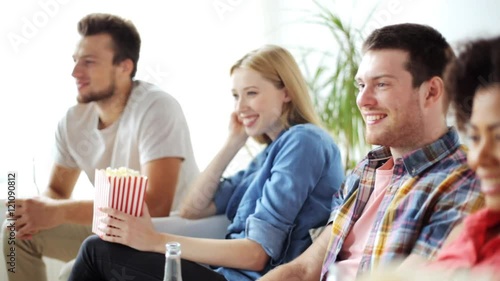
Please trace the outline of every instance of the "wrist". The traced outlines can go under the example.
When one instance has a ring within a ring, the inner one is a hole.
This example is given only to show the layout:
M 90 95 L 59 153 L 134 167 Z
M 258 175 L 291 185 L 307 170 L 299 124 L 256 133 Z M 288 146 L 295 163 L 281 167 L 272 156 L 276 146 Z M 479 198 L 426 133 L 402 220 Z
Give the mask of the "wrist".
M 169 241 L 168 236 L 168 234 L 164 233 L 154 232 L 156 237 L 154 241 L 158 241 L 156 243 L 152 243 L 155 245 L 153 249 L 151 249 L 151 251 L 156 252 L 163 254 L 167 253 L 166 252 L 165 244 Z
M 229 137 L 226 141 L 224 145 L 224 148 L 226 151 L 230 151 L 236 153 L 243 147 L 246 143 L 247 138 L 242 139 L 240 138 L 233 138 Z
M 53 226 L 57 226 L 63 224 L 67 222 L 67 211 L 64 205 L 65 204 L 59 204 L 61 203 L 56 200 L 51 199 L 46 201 L 45 202 L 45 213 L 47 216 L 53 218 L 51 219 Z

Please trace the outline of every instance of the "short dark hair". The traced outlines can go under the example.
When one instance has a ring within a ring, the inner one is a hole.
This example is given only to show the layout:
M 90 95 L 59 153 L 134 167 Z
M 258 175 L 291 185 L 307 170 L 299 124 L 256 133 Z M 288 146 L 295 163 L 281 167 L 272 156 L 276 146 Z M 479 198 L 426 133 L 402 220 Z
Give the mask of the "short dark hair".
M 450 93 L 452 103 L 455 110 L 456 121 L 459 129 L 463 130 L 470 119 L 472 111 L 473 99 L 478 89 L 491 87 L 500 85 L 500 36 L 488 39 L 479 39 L 465 43 L 460 46 L 460 53 L 458 57 L 449 67 L 445 75 L 447 91 Z
M 83 36 L 88 36 L 100 34 L 108 34 L 112 37 L 114 51 L 113 64 L 117 64 L 126 59 L 130 59 L 133 61 L 134 65 L 130 78 L 134 77 L 137 70 L 137 64 L 139 59 L 139 55 L 141 42 L 140 36 L 136 28 L 132 22 L 114 15 L 101 13 L 94 13 L 86 16 L 78 22 L 78 33 Z
M 394 49 L 405 51 L 409 53 L 409 60 L 405 68 L 411 73 L 413 79 L 412 86 L 417 87 L 434 76 L 443 77 L 447 65 L 453 60 L 454 56 L 452 49 L 444 37 L 436 30 L 430 26 L 410 23 L 391 25 L 374 30 L 368 37 L 363 44 L 363 53 L 371 50 Z

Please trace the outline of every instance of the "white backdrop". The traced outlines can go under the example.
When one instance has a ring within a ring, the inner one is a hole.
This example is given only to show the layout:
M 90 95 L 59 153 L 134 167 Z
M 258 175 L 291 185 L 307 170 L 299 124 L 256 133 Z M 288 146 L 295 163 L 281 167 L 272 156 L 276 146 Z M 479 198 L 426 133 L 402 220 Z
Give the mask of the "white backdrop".
M 51 163 L 53 139 L 55 126 L 68 107 L 75 103 L 76 89 L 71 73 L 73 65 L 72 56 L 78 37 L 75 25 L 81 17 L 92 12 L 109 12 L 131 19 L 137 26 L 143 41 L 137 77 L 158 84 L 179 100 L 185 112 L 190 128 L 197 162 L 202 170 L 223 142 L 227 129 L 228 117 L 232 107 L 228 69 L 233 62 L 247 52 L 266 43 L 276 43 L 287 47 L 298 57 L 300 48 L 306 47 L 334 49 L 327 31 L 319 26 L 304 23 L 316 8 L 311 0 L 172 0 L 168 1 L 138 0 L 25 0 L 0 3 L 0 79 L 2 87 L 0 93 L 0 184 L 4 187 L 7 170 L 19 171 L 20 178 L 18 192 L 27 196 L 37 193 L 32 183 L 33 158 L 36 166 L 36 178 L 40 188 L 44 188 Z M 454 44 L 464 39 L 500 34 L 500 1 L 492 0 L 384 0 L 332 1 L 322 0 L 325 4 L 359 27 L 370 11 L 378 4 L 365 34 L 374 28 L 393 23 L 414 22 L 432 25 L 439 30 Z M 90 196 L 86 189 L 76 188 L 77 196 Z M 6 192 L 0 192 L 0 198 L 5 198 Z

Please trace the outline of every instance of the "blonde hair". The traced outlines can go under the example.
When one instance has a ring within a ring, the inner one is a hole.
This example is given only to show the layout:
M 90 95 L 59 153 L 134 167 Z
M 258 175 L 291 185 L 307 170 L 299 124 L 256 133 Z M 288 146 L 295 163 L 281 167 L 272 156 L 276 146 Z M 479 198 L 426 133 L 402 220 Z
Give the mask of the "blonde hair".
M 286 89 L 291 101 L 285 104 L 280 119 L 286 129 L 294 125 L 308 123 L 314 124 L 320 126 L 319 118 L 315 111 L 311 100 L 306 82 L 301 72 L 297 63 L 289 51 L 279 46 L 273 45 L 265 45 L 259 49 L 249 52 L 234 64 L 230 70 L 231 76 L 235 70 L 239 68 L 245 68 L 254 70 L 261 74 L 263 78 L 271 82 L 278 89 Z M 270 143 L 271 139 L 266 135 L 262 135 L 254 138 L 261 143 Z

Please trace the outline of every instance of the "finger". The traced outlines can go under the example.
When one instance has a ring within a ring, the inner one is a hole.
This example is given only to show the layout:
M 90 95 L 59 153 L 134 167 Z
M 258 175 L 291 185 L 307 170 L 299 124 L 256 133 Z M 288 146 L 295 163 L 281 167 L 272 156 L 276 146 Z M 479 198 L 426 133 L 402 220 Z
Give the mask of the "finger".
M 5 218 L 10 219 L 16 219 L 20 218 L 20 215 L 16 215 L 15 213 L 10 211 L 6 211 L 5 214 Z
M 126 223 L 121 220 L 115 218 L 110 216 L 106 216 L 108 217 L 102 217 L 100 220 L 101 224 L 116 228 L 122 229 L 125 225 L 126 227 Z
M 29 233 L 20 233 L 22 234 L 16 233 L 16 238 L 18 238 L 26 240 L 31 240 L 35 234 L 36 234 L 40 231 L 38 230 L 34 230 L 34 229 L 30 231 L 27 232 Z
M 26 205 L 26 199 L 17 199 L 12 203 L 11 201 L 11 205 L 15 206 L 15 207 L 16 212 L 19 208 L 21 208 Z
M 36 231 L 32 226 L 28 224 L 23 224 L 25 225 L 20 226 L 17 231 L 17 236 L 22 237 L 26 235 L 31 235 L 31 234 L 36 232 Z
M 21 235 L 23 236 L 17 235 L 16 234 L 16 238 L 22 240 L 30 240 L 34 237 L 32 236 L 34 235 L 28 234 L 24 235 Z
M 105 236 L 117 237 L 121 237 L 121 230 L 118 228 L 114 228 L 107 225 L 100 224 L 98 227 L 98 228 L 104 235 Z
M 114 236 L 110 236 L 103 234 L 105 235 L 99 235 L 100 238 L 105 241 L 115 243 L 120 243 L 121 239 L 122 238 Z
M 128 214 L 125 213 L 118 210 L 107 207 L 102 207 L 98 209 L 109 216 L 113 217 L 120 220 L 125 220 L 128 218 Z
M 27 223 L 28 225 L 28 222 L 26 218 L 24 217 L 22 217 L 18 219 L 15 223 L 15 227 L 16 231 L 18 231 L 22 228 L 26 226 Z

